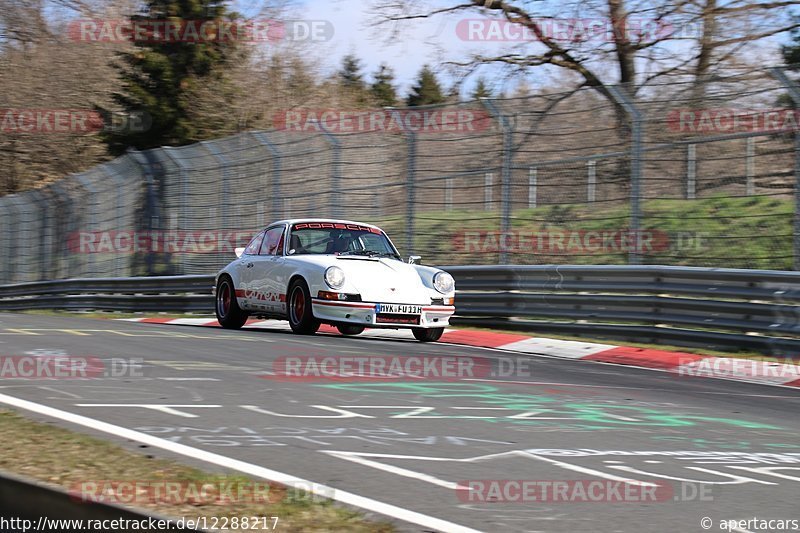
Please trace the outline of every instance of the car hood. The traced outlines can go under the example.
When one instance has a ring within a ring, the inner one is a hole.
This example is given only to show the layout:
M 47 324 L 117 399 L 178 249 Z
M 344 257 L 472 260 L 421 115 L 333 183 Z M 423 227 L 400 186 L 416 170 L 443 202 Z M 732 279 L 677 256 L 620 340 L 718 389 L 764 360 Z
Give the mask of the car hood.
M 344 271 L 346 280 L 344 290 L 348 292 L 356 292 L 361 295 L 363 301 L 370 302 L 395 303 L 410 303 L 422 305 L 430 304 L 430 290 L 423 283 L 419 273 L 415 266 L 397 260 L 385 258 L 371 258 L 360 256 L 319 256 L 317 257 L 304 257 L 304 260 L 315 263 L 324 268 L 331 266 L 337 266 Z
M 349 285 L 353 286 L 361 296 L 363 301 L 390 303 L 414 303 L 424 305 L 430 304 L 430 292 L 424 285 L 416 268 L 412 265 L 395 260 L 383 258 L 368 258 L 347 256 L 338 258 L 334 264 L 343 270 Z

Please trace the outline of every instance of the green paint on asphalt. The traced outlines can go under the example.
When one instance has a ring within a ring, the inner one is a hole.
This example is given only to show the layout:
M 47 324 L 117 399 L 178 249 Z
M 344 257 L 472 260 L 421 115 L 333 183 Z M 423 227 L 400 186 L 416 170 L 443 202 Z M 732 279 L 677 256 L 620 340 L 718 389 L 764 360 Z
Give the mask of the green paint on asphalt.
M 533 425 L 560 423 L 553 420 L 536 420 L 535 417 L 562 418 L 580 421 L 584 429 L 606 429 L 632 426 L 667 427 L 688 427 L 703 423 L 714 423 L 749 429 L 783 429 L 776 426 L 744 420 L 689 414 L 676 414 L 634 405 L 615 405 L 578 401 L 563 403 L 554 397 L 528 394 L 504 393 L 494 386 L 482 384 L 446 383 L 344 383 L 317 385 L 326 388 L 358 393 L 393 394 L 410 394 L 432 399 L 459 399 L 522 413 L 538 411 L 531 419 L 512 419 L 496 416 L 481 417 L 438 414 L 442 418 L 462 419 L 467 418 L 497 422 Z M 438 416 L 429 411 L 425 416 Z

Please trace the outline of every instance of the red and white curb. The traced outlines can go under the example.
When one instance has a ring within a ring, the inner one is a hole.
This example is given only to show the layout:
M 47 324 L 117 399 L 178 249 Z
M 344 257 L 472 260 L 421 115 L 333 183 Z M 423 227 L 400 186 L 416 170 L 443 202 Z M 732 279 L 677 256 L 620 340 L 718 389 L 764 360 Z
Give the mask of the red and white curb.
M 715 357 L 688 353 L 603 344 L 532 337 L 524 335 L 483 331 L 448 329 L 441 338 L 441 342 L 466 346 L 490 348 L 519 353 L 543 355 L 561 358 L 575 359 L 661 370 L 687 377 L 720 378 L 774 385 L 800 387 L 800 365 L 727 357 Z M 219 327 L 218 321 L 206 318 L 136 318 L 119 320 L 143 323 L 213 327 Z M 368 329 L 359 336 L 414 340 L 409 330 Z M 269 329 L 285 331 L 289 329 L 287 322 L 275 320 L 248 320 L 245 329 Z M 321 333 L 339 334 L 335 328 L 324 325 L 319 329 Z

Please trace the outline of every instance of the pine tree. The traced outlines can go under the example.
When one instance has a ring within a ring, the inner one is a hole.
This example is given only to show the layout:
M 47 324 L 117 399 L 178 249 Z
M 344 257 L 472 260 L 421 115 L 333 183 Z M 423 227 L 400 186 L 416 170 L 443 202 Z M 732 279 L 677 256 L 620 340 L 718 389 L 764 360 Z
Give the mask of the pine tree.
M 479 77 L 477 81 L 476 85 L 471 95 L 473 100 L 477 100 L 481 98 L 491 98 L 493 97 L 491 89 L 487 85 L 485 80 L 483 77 Z
M 397 101 L 397 96 L 395 88 L 393 84 L 395 78 L 393 70 L 384 63 L 382 63 L 377 71 L 374 75 L 374 81 L 370 88 L 370 92 L 379 105 L 385 107 L 391 107 L 396 105 Z
M 365 88 L 365 83 L 361 71 L 361 62 L 354 54 L 347 54 L 342 61 L 342 67 L 339 73 L 340 82 L 344 88 L 354 91 L 363 91 Z
M 194 113 L 195 104 L 192 93 L 212 84 L 223 87 L 223 67 L 231 62 L 241 50 L 234 41 L 221 39 L 181 38 L 189 34 L 183 30 L 188 23 L 197 28 L 204 21 L 231 21 L 232 15 L 228 13 L 223 0 L 147 0 L 140 14 L 131 17 L 133 23 L 146 27 L 167 21 L 183 21 L 179 38 L 137 40 L 133 50 L 122 54 L 119 67 L 123 84 L 122 91 L 114 95 L 114 102 L 128 115 L 145 114 L 151 122 L 149 128 L 144 131 L 118 131 L 105 133 L 104 139 L 112 153 L 122 153 L 129 145 L 141 150 L 166 145 L 183 145 L 202 140 L 200 131 L 213 132 L 212 124 L 197 125 L 198 117 Z M 235 116 L 220 115 L 217 109 L 214 120 L 237 121 Z M 220 127 L 219 130 L 228 131 L 229 127 Z
M 441 103 L 445 101 L 441 86 L 436 78 L 435 74 L 428 65 L 425 65 L 420 72 L 416 84 L 412 87 L 411 91 L 406 100 L 407 106 L 420 106 Z
M 791 44 L 783 46 L 781 51 L 785 64 L 794 70 L 800 70 L 800 31 L 797 31 L 792 34 L 793 40 Z
M 354 54 L 349 54 L 343 58 L 341 70 L 338 73 L 338 79 L 342 94 L 347 98 L 349 102 L 358 106 L 365 106 L 370 103 L 370 99 L 367 85 L 361 72 L 361 62 Z

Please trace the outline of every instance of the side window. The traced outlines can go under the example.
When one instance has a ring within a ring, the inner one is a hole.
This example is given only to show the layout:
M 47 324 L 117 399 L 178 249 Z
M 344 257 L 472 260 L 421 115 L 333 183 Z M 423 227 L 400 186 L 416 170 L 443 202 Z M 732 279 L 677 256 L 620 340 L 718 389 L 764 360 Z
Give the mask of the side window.
M 360 237 L 365 249 L 383 252 L 392 252 L 386 239 L 379 235 L 368 233 L 360 234 Z
M 257 255 L 263 239 L 265 232 L 260 232 L 257 236 L 253 238 L 244 250 L 244 254 L 249 255 Z
M 282 251 L 284 227 L 280 226 L 281 227 L 271 228 L 267 230 L 260 251 L 260 255 L 281 255 Z

